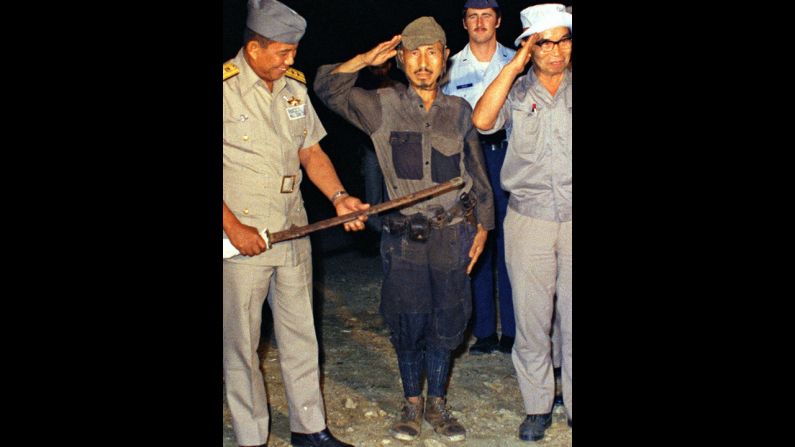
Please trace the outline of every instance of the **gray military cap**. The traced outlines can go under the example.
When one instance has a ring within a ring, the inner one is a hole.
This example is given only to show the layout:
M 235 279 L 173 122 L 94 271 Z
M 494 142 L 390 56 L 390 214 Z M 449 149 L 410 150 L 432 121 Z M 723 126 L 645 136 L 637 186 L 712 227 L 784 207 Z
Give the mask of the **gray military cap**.
M 269 39 L 284 43 L 293 44 L 297 44 L 304 35 L 306 27 L 306 20 L 293 10 L 285 5 L 275 0 L 249 0 L 248 7 L 247 27 L 259 34 Z
M 441 42 L 443 48 L 446 47 L 446 38 L 444 30 L 441 27 L 432 17 L 426 16 L 417 19 L 413 21 L 405 27 L 401 34 L 402 35 L 401 42 L 404 47 L 410 50 L 414 50 L 421 45 L 433 45 L 437 40 Z

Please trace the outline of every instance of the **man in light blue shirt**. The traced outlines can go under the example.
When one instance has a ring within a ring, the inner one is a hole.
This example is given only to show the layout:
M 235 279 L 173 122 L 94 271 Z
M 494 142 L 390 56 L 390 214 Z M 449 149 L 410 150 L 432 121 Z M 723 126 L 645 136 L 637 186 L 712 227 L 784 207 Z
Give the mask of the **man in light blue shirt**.
M 505 218 L 509 194 L 501 189 L 499 175 L 505 157 L 507 145 L 507 133 L 510 128 L 493 135 L 479 135 L 493 192 L 496 215 L 494 231 L 490 234 L 482 262 L 473 273 L 474 334 L 478 341 L 469 348 L 470 354 L 486 354 L 496 349 L 510 354 L 514 342 L 515 326 L 511 288 L 505 262 L 502 223 Z M 501 22 L 500 8 L 496 0 L 467 0 L 463 7 L 463 25 L 469 36 L 469 43 L 451 58 L 449 81 L 442 89 L 445 94 L 459 96 L 467 100 L 473 108 L 487 87 L 513 57 L 516 51 L 505 47 L 497 41 L 496 32 Z M 493 264 L 497 261 L 497 282 L 500 310 L 501 338 L 497 338 L 496 327 Z

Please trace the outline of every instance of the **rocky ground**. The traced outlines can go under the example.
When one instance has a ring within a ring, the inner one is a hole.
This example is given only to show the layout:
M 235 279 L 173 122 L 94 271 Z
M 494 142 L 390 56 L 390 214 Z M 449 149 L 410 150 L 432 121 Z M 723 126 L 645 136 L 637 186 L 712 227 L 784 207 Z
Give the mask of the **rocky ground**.
M 315 268 L 315 293 L 322 354 L 322 385 L 328 424 L 332 432 L 340 439 L 360 447 L 405 446 L 430 447 L 457 446 L 478 446 L 503 447 L 536 445 L 548 447 L 572 446 L 572 432 L 566 423 L 566 416 L 561 407 L 555 407 L 553 422 L 544 439 L 534 443 L 520 441 L 516 435 L 524 416 L 520 393 L 510 355 L 497 352 L 487 355 L 471 356 L 462 349 L 455 357 L 448 393 L 448 404 L 467 430 L 467 441 L 452 443 L 439 438 L 426 422 L 420 437 L 412 442 L 403 442 L 390 437 L 387 431 L 400 410 L 402 392 L 395 355 L 378 312 L 381 273 L 379 256 L 346 249 L 319 259 Z M 263 340 L 261 347 L 262 366 L 268 392 L 271 411 L 271 432 L 268 446 L 289 447 L 290 434 L 286 399 L 278 361 L 278 347 Z M 236 447 L 228 409 L 225 402 L 223 447 Z M 472 336 L 467 344 L 475 342 Z

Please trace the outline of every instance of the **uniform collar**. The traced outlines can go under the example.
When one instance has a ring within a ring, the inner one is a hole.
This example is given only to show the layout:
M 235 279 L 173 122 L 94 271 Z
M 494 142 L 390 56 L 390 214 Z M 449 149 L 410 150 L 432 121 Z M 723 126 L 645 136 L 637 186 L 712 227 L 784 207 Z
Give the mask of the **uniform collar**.
M 498 41 L 497 44 L 497 50 L 495 54 L 500 54 L 502 58 L 506 60 L 510 60 L 512 57 L 511 51 L 500 43 Z
M 496 44 L 496 49 L 494 54 L 490 62 L 494 61 L 496 57 L 500 57 L 503 59 L 509 60 L 511 56 L 505 47 L 497 41 Z M 471 51 L 471 48 L 468 42 L 465 46 L 461 55 L 462 57 L 462 61 L 467 61 L 478 62 L 478 61 Z
M 547 89 L 541 85 L 534 70 L 533 70 L 531 66 L 523 80 L 524 85 L 527 90 L 531 89 L 535 89 L 537 92 L 542 93 L 547 97 L 553 98 L 552 97 Z M 564 72 L 564 77 L 558 88 L 557 95 L 563 95 L 567 104 L 571 104 L 571 92 L 572 74 L 571 70 L 567 69 Z
M 424 108 L 423 100 L 418 94 L 414 88 L 409 85 L 404 91 L 404 96 L 407 102 L 409 102 L 412 108 Z M 444 95 L 440 87 L 437 84 L 437 89 L 436 96 L 430 108 L 439 107 L 446 107 L 448 99 L 446 95 Z

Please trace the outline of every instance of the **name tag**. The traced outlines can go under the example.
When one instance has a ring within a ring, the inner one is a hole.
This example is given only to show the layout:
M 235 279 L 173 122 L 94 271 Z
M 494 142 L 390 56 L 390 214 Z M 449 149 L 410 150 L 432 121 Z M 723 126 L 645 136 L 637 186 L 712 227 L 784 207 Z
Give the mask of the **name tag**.
M 305 117 L 305 113 L 304 104 L 292 107 L 288 107 L 286 110 L 288 114 L 289 119 L 292 120 L 303 118 Z
M 473 83 L 467 83 L 469 84 L 465 84 L 456 86 L 457 91 L 459 89 L 461 89 L 468 88 L 473 86 Z

